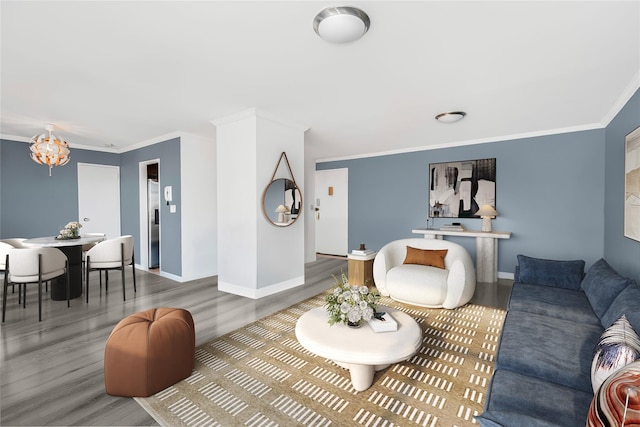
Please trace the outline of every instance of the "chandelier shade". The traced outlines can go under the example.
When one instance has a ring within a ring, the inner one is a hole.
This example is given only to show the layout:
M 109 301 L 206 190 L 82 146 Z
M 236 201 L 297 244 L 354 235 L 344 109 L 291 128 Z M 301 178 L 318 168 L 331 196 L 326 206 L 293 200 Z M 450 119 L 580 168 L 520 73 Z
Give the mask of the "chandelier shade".
M 70 159 L 70 152 L 67 141 L 59 137 L 52 134 L 54 126 L 48 123 L 44 128 L 49 132 L 40 135 L 36 135 L 31 139 L 30 156 L 36 163 L 49 166 L 49 176 L 51 176 L 51 171 L 53 166 L 62 166 L 68 163 Z

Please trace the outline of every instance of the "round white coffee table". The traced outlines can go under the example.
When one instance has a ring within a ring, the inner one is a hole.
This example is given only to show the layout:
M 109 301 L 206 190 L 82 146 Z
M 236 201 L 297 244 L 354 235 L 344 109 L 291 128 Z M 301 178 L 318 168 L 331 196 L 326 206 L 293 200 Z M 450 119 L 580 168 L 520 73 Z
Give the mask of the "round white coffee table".
M 379 306 L 377 310 L 389 312 L 399 325 L 397 331 L 375 333 L 367 323 L 355 329 L 342 324 L 329 325 L 328 321 L 329 317 L 325 307 L 318 307 L 303 314 L 296 323 L 295 332 L 297 338 L 301 345 L 316 355 L 330 359 L 340 366 L 349 370 L 353 387 L 358 391 L 364 391 L 372 385 L 375 372 L 386 368 L 391 364 L 406 360 L 413 356 L 420 347 L 422 342 L 422 330 L 412 317 L 400 311 L 387 307 Z

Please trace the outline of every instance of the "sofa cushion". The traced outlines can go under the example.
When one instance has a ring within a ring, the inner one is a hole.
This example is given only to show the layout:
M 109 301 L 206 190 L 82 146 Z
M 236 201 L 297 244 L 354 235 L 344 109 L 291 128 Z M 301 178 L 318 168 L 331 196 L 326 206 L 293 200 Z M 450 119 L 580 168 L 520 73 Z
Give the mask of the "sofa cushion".
M 404 262 L 404 264 L 415 264 L 427 266 L 431 266 L 443 269 L 445 268 L 445 257 L 448 251 L 447 249 L 438 250 L 420 249 L 409 246 L 407 246 L 406 255 Z
M 514 283 L 511 294 L 508 309 L 521 311 L 569 320 L 580 323 L 600 325 L 600 321 L 593 311 L 591 306 L 584 292 L 575 290 L 530 284 L 526 283 Z
M 585 293 L 595 312 L 600 319 L 604 315 L 613 301 L 623 289 L 625 289 L 632 281 L 629 279 L 621 276 L 614 270 L 609 265 L 604 259 L 600 259 L 589 268 L 581 284 L 581 288 Z
M 608 328 L 612 324 L 624 314 L 629 322 L 636 331 L 640 331 L 640 289 L 636 283 L 634 282 L 622 291 L 611 304 L 608 310 L 601 318 L 601 323 L 604 328 Z
M 583 324 L 566 320 L 518 311 L 509 311 L 506 316 L 496 361 L 496 369 L 507 369 L 587 392 L 592 393 L 591 380 L 591 364 L 593 352 L 603 330 L 599 325 Z
M 619 369 L 640 358 L 640 338 L 628 321 L 625 315 L 624 315 L 604 331 L 596 347 L 592 363 L 591 374 L 592 385 L 594 394 L 603 382 L 612 374 Z
M 560 287 L 570 289 L 579 289 L 584 276 L 585 261 L 581 260 L 563 261 L 534 258 L 519 254 L 517 255 L 519 267 L 517 276 L 514 281 L 520 282 Z
M 586 418 L 593 395 L 591 392 L 583 392 L 509 370 L 498 369 L 494 373 L 486 399 L 485 412 L 476 419 L 482 427 L 493 426 L 562 427 L 584 427 Z
M 640 383 L 640 360 L 626 366 L 610 376 L 602 385 L 594 397 L 588 414 L 587 427 L 606 426 L 616 426 L 620 424 L 631 426 L 635 426 L 640 425 Z

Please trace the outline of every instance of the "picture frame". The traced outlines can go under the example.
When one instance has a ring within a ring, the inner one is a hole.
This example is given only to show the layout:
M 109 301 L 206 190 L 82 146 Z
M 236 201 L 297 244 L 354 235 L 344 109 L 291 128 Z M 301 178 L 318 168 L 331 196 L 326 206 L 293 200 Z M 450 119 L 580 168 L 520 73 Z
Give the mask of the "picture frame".
M 625 136 L 625 150 L 624 173 L 625 180 L 624 201 L 624 236 L 636 241 L 640 241 L 640 125 Z
M 429 163 L 429 218 L 480 218 L 475 213 L 486 203 L 496 208 L 496 158 L 436 163 Z

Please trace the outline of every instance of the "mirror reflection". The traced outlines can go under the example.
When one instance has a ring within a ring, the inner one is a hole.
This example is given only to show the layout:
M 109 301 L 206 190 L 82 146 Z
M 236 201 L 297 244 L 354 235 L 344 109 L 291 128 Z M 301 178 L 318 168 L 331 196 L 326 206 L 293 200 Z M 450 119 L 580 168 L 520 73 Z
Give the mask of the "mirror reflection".
M 272 181 L 265 190 L 263 197 L 263 211 L 267 219 L 273 224 L 277 226 L 286 226 L 290 225 L 296 221 L 301 212 L 302 200 L 301 193 L 294 181 L 284 178 L 280 178 Z

